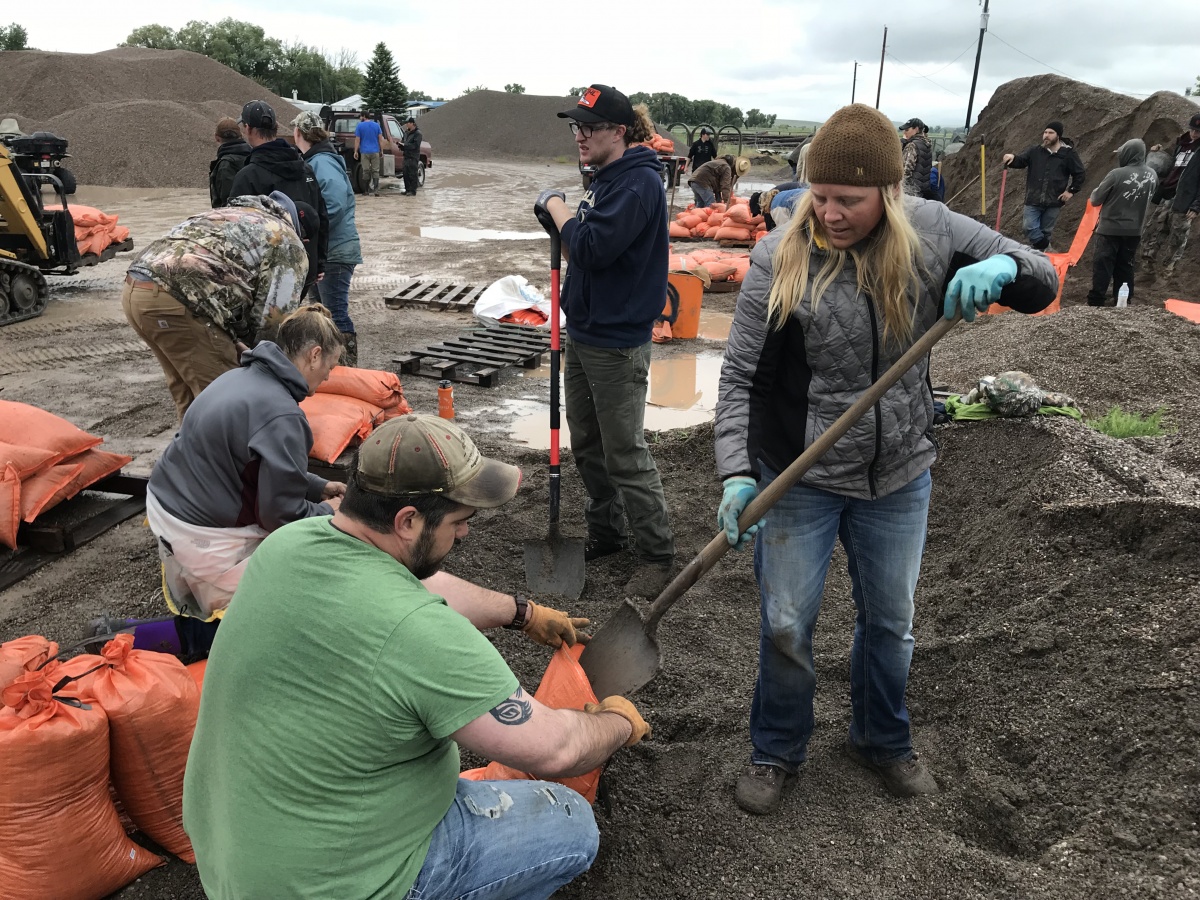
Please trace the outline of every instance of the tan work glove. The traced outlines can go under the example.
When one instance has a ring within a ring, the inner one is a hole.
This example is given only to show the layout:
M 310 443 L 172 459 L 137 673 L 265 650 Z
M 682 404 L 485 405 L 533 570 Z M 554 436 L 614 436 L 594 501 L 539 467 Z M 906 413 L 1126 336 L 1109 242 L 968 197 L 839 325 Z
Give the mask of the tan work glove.
M 580 630 L 590 625 L 590 619 L 571 617 L 559 610 L 529 602 L 529 620 L 521 630 L 534 641 L 542 645 L 557 648 L 564 642 L 569 646 L 574 646 L 577 642 L 586 643 L 591 637 Z
M 617 714 L 629 721 L 632 727 L 632 732 L 630 737 L 623 746 L 630 747 L 651 735 L 651 727 L 642 717 L 633 703 L 626 698 L 618 695 L 606 697 L 601 703 L 586 703 L 583 712 L 591 714 L 606 712 Z

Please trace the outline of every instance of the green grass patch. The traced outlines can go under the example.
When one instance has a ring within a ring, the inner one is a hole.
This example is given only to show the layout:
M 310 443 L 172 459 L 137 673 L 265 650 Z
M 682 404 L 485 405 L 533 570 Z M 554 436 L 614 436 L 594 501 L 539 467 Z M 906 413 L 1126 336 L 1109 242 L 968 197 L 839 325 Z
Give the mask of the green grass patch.
M 570 164 L 573 160 L 569 157 L 565 155 L 559 155 L 554 158 L 554 162 L 560 164 Z
M 1154 413 L 1144 417 L 1136 413 L 1123 411 L 1120 406 L 1114 406 L 1102 417 L 1088 420 L 1087 424 L 1099 431 L 1113 438 L 1120 439 L 1135 437 L 1158 437 L 1168 432 L 1162 421 L 1166 411 L 1165 407 L 1158 408 Z

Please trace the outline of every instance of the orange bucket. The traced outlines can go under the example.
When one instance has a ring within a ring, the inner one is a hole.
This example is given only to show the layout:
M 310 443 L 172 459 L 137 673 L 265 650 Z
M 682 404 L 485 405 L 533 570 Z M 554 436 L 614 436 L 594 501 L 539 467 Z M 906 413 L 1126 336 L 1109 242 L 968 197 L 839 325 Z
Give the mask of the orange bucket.
M 663 313 L 671 322 L 672 337 L 678 339 L 694 339 L 698 337 L 703 291 L 703 282 L 699 277 L 685 273 L 668 273 L 668 295 Z

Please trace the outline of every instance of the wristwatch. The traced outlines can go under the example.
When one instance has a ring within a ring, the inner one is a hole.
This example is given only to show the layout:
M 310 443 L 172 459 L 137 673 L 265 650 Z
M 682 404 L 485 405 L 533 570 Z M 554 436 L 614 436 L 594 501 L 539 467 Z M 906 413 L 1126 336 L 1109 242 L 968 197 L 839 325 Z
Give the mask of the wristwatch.
M 529 603 L 523 594 L 519 593 L 514 596 L 516 607 L 516 611 L 513 620 L 504 627 L 508 629 L 517 630 L 521 630 L 525 626 Z

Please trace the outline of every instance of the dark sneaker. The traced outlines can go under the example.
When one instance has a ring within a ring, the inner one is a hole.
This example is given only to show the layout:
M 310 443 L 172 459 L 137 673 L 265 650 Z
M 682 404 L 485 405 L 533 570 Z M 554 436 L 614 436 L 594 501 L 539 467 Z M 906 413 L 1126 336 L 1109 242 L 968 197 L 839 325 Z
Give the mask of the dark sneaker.
M 596 539 L 588 539 L 585 544 L 584 549 L 584 559 L 588 562 L 608 556 L 626 550 L 628 546 L 623 542 L 612 542 Z
M 910 797 L 938 793 L 940 789 L 934 777 L 919 759 L 915 752 L 910 759 L 884 765 L 873 763 L 865 754 L 852 744 L 847 741 L 846 748 L 847 755 L 857 764 L 878 774 L 891 794 L 898 797 Z
M 786 771 L 780 767 L 769 765 L 750 764 L 740 775 L 735 785 L 735 801 L 740 808 L 754 815 L 765 815 L 774 811 L 779 805 L 787 776 Z
M 625 587 L 625 597 L 647 598 L 657 597 L 670 580 L 672 567 L 668 564 L 658 564 L 643 562 L 637 566 Z

